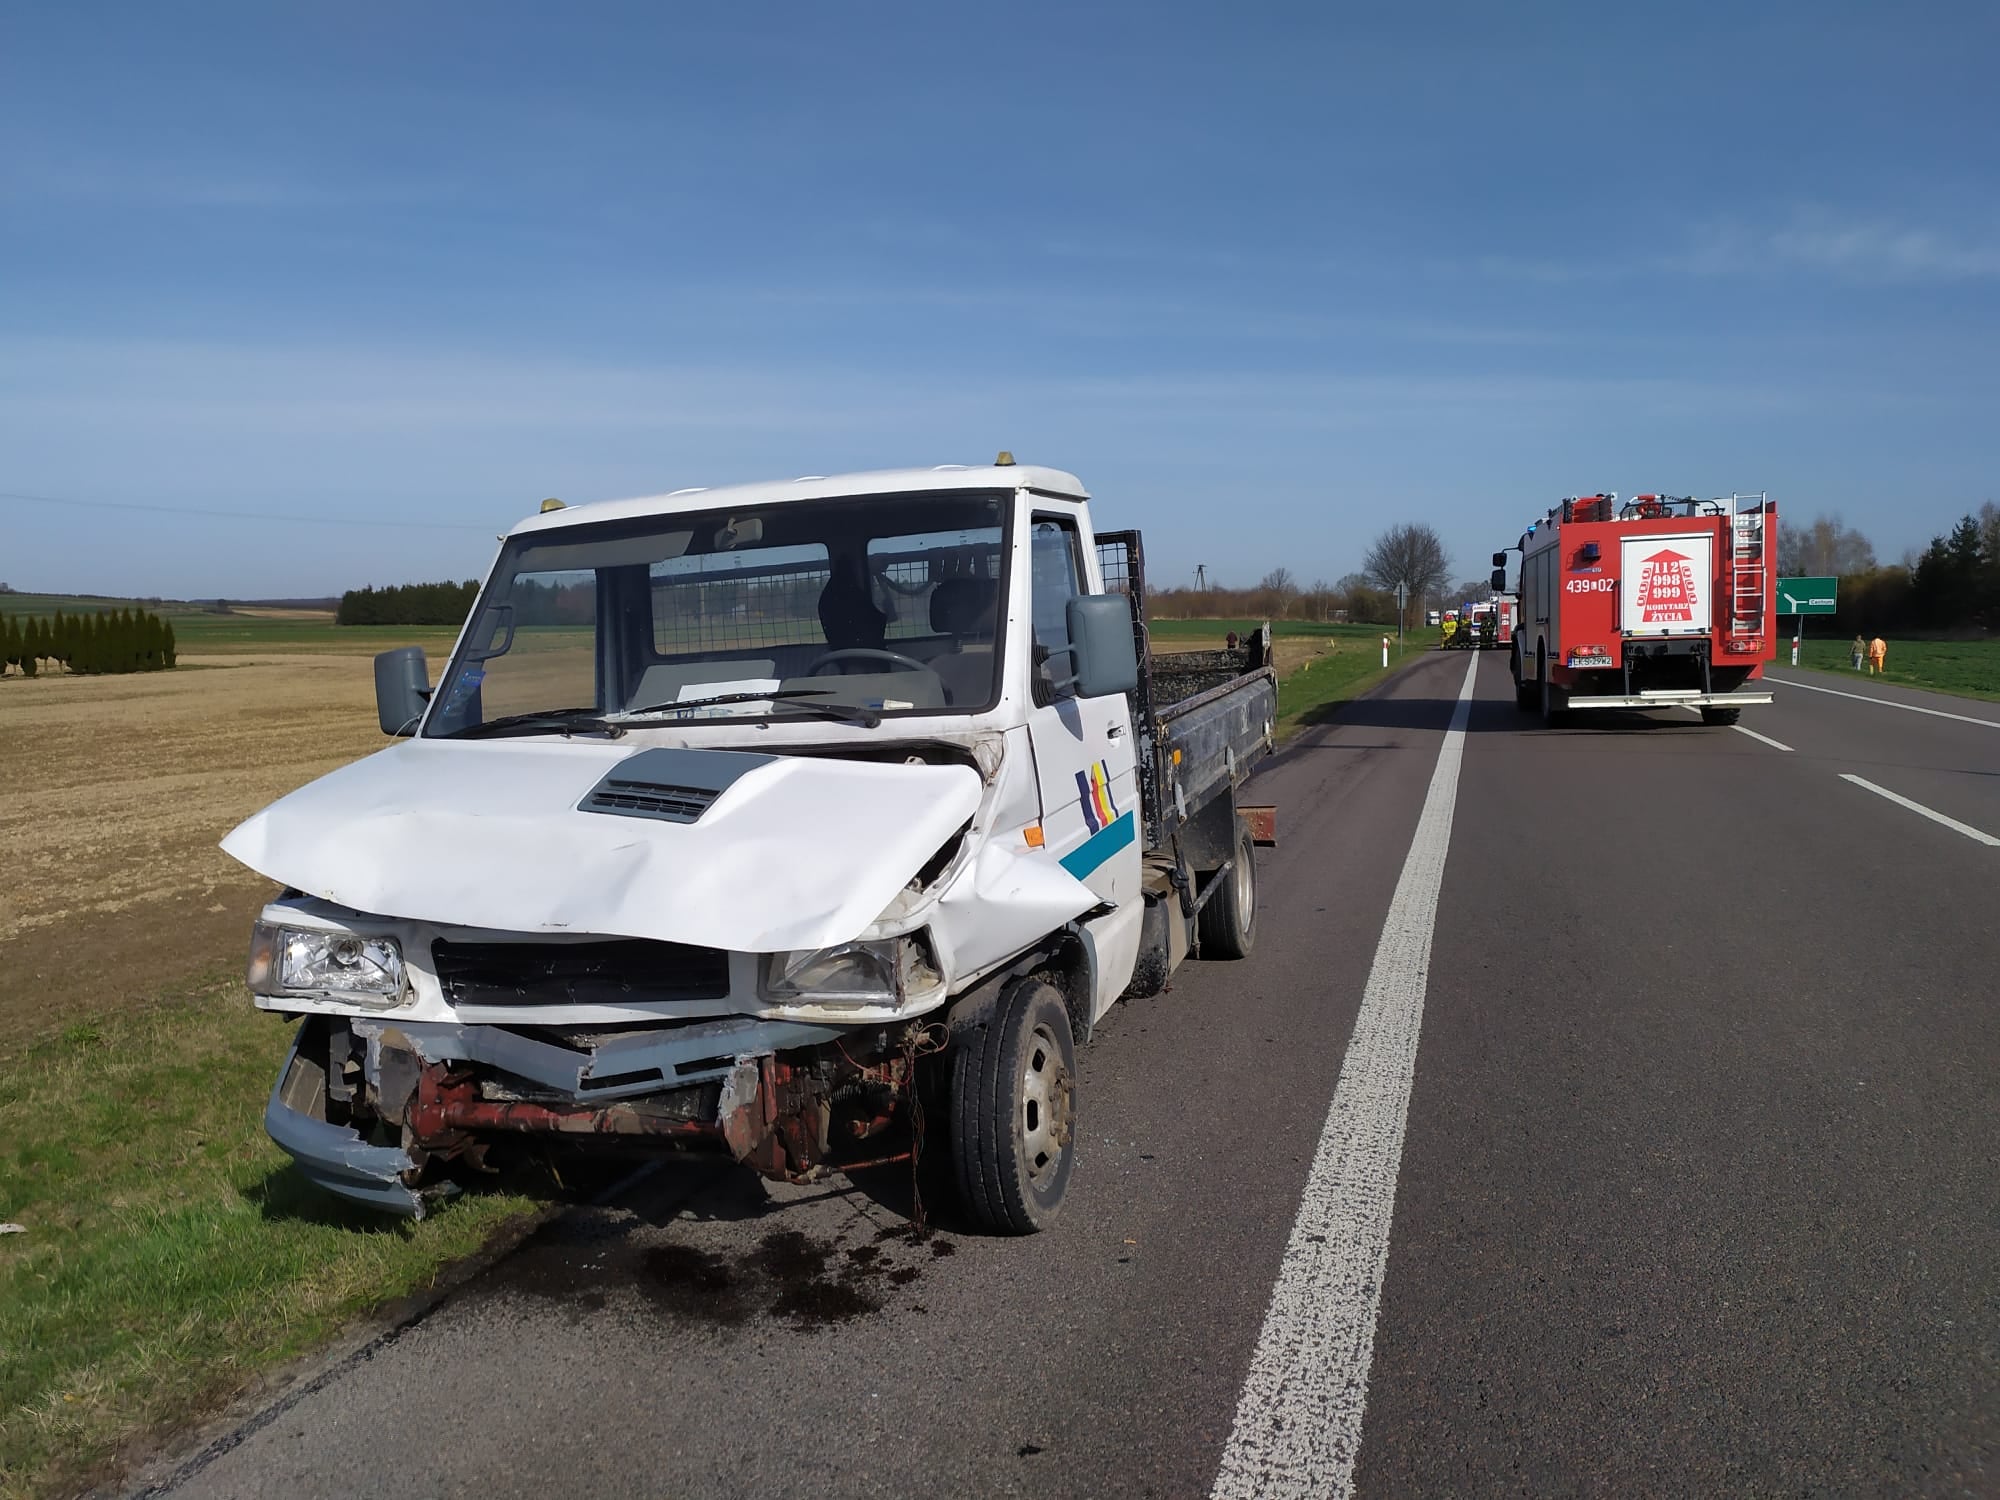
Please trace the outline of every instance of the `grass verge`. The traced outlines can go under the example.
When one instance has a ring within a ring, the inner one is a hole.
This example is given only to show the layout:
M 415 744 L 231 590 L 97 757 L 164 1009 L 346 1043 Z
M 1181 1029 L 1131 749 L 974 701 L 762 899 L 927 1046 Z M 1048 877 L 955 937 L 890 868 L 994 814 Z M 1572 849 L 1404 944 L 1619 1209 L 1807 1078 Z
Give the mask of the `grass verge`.
M 212 1410 L 260 1374 L 320 1343 L 363 1310 L 424 1288 L 449 1263 L 478 1250 L 501 1225 L 535 1205 L 513 1194 L 471 1195 L 418 1224 L 348 1210 L 310 1188 L 262 1133 L 260 1116 L 291 1028 L 250 1006 L 239 981 L 217 976 L 148 1011 L 114 1016 L 30 1045 L 0 1063 L 0 1220 L 24 1224 L 26 1233 L 0 1236 L 0 1496 L 15 1500 L 72 1488 L 128 1444 Z
M 1246 636 L 1265 622 L 1260 620 L 1223 618 L 1148 618 L 1148 632 L 1154 639 L 1168 641 L 1200 641 L 1220 647 L 1230 631 Z M 1379 641 L 1385 627 L 1375 625 L 1286 620 L 1272 623 L 1274 637 L 1284 638 L 1321 638 L 1340 641 Z M 1393 637 L 1394 625 L 1385 628 Z
M 1951 695 L 2000 702 L 2000 638 L 1976 641 L 1888 641 L 1882 680 Z M 1864 681 L 1869 674 L 1853 671 L 1850 641 L 1805 639 L 1801 647 L 1801 667 Z M 1778 666 L 1782 671 L 1789 663 L 1788 640 L 1782 643 Z
M 1423 657 L 1425 651 L 1410 648 L 1399 658 L 1392 649 L 1388 668 L 1380 666 L 1379 632 L 1364 642 L 1341 642 L 1279 680 L 1277 738 L 1281 744 L 1307 728 L 1327 721 L 1339 707 Z

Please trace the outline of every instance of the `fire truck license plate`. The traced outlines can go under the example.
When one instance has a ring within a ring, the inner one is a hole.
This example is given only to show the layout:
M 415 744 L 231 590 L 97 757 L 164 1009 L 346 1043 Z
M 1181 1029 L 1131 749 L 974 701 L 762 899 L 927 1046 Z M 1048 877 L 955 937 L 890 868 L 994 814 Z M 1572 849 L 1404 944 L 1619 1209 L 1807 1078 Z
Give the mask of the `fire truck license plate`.
M 1612 665 L 1612 658 L 1607 654 L 1594 655 L 1574 654 L 1570 657 L 1569 665 L 1573 667 L 1608 667 Z

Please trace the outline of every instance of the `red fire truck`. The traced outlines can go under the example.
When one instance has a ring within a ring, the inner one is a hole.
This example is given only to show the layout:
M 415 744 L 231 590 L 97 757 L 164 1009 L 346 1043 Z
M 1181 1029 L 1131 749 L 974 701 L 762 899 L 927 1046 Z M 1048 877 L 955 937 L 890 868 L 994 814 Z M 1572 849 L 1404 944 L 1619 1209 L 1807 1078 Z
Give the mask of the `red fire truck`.
M 1569 710 L 1697 707 L 1705 724 L 1734 725 L 1743 705 L 1769 703 L 1772 695 L 1755 687 L 1776 652 L 1775 506 L 1763 493 L 1710 500 L 1645 493 L 1623 502 L 1609 493 L 1566 499 L 1522 535 L 1518 618 L 1511 655 L 1518 705 L 1554 724 Z M 1494 554 L 1496 588 L 1504 586 L 1505 551 Z

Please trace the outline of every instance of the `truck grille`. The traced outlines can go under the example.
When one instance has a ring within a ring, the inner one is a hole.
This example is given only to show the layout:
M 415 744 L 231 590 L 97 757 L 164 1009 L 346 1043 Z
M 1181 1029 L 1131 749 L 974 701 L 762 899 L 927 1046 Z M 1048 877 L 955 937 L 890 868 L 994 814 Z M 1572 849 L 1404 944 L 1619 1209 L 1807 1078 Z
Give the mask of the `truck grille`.
M 455 1005 L 549 1005 L 630 1004 L 657 1001 L 722 999 L 730 993 L 728 955 L 725 951 L 648 940 L 624 939 L 577 943 L 498 942 L 484 943 L 437 940 L 431 950 L 435 973 L 448 1003 Z

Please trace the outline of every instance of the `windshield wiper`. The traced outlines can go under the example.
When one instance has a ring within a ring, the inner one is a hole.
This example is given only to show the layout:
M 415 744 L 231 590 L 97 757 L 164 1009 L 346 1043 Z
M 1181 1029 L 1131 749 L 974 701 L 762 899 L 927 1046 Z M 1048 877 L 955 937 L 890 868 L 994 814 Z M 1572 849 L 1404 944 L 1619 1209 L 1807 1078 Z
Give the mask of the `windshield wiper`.
M 609 721 L 594 707 L 534 711 L 507 715 L 448 733 L 439 738 L 473 738 L 520 733 L 524 734 L 560 730 L 566 737 L 577 730 L 601 732 L 612 738 L 620 737 L 626 732 L 621 725 Z
M 622 711 L 610 717 L 613 722 L 623 723 L 637 717 L 710 707 L 755 702 L 771 702 L 838 721 L 858 724 L 871 729 L 880 726 L 880 711 L 845 703 L 815 701 L 834 690 L 796 688 L 765 691 L 741 692 L 668 702 Z
M 872 729 L 878 727 L 881 722 L 880 710 L 834 701 L 827 702 L 805 701 L 787 703 L 785 707 L 812 713 L 837 721 L 853 723 Z
M 621 719 L 644 715 L 752 702 L 778 701 L 822 696 L 832 689 L 801 689 L 746 691 L 690 699 L 669 701 L 618 711 L 614 717 Z

